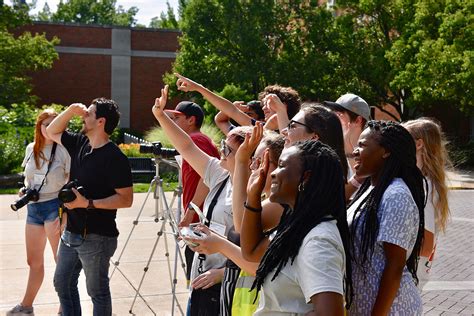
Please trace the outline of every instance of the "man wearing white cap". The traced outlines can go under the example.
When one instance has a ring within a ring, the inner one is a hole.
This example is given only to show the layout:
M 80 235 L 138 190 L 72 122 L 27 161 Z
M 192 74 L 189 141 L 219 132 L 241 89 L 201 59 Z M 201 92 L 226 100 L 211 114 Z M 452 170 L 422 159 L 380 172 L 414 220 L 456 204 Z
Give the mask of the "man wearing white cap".
M 346 186 L 346 197 L 350 197 L 355 190 L 360 186 L 359 179 L 354 178 L 353 164 L 354 164 L 352 151 L 353 152 L 356 146 L 360 135 L 364 129 L 367 121 L 370 120 L 370 108 L 366 101 L 361 97 L 351 93 L 347 93 L 339 97 L 336 102 L 324 101 L 324 105 L 334 111 L 339 116 L 343 131 L 345 152 L 350 168 L 348 178 L 349 178 L 348 182 L 352 187 L 349 191 Z

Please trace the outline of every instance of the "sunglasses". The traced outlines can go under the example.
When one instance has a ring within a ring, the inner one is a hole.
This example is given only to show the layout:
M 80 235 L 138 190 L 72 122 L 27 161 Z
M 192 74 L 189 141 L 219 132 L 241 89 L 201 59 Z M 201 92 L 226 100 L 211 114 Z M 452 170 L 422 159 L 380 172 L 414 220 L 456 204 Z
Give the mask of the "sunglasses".
M 229 156 L 232 152 L 232 148 L 228 146 L 224 139 L 222 139 L 220 145 L 222 154 L 225 158 Z
M 309 129 L 310 130 L 312 130 L 309 126 L 301 122 L 296 121 L 292 120 L 291 119 L 287 126 L 287 128 L 288 130 L 297 128 L 297 125 L 303 126 Z

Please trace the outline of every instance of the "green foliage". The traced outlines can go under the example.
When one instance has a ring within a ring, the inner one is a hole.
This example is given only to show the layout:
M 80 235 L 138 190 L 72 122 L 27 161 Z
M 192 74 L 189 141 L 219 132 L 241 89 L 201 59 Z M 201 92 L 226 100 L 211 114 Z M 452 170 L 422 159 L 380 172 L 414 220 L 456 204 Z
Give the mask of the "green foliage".
M 21 162 L 23 161 L 26 145 L 33 140 L 36 112 L 33 107 L 29 106 L 26 104 L 13 104 L 10 110 L 0 106 L 0 174 L 8 174 L 22 171 L 21 170 Z
M 67 0 L 64 2 L 61 1 L 58 5 L 57 11 L 51 14 L 51 21 L 58 22 L 71 22 L 88 24 L 109 25 L 134 26 L 136 22 L 135 16 L 138 12 L 138 8 L 133 6 L 126 10 L 121 5 L 117 6 L 117 0 Z
M 14 103 L 28 102 L 33 103 L 36 99 L 30 95 L 32 87 L 28 73 L 39 70 L 51 68 L 58 55 L 54 49 L 54 46 L 60 42 L 56 37 L 49 42 L 44 35 L 36 35 L 34 36 L 27 32 L 15 38 L 10 32 L 11 28 L 20 26 L 30 21 L 27 16 L 28 6 L 13 7 L 2 5 L 0 9 L 0 49 L 0 106 L 9 107 Z
M 36 19 L 40 21 L 50 21 L 52 16 L 52 13 L 49 6 L 47 2 L 45 2 L 45 3 L 42 10 L 37 13 Z
M 26 145 L 31 142 L 34 129 L 30 127 L 16 127 L 11 126 L 8 128 L 2 125 L 0 133 L 0 174 L 8 174 L 22 171 L 21 170 L 21 163 L 23 160 Z
M 31 21 L 29 15 L 29 6 L 18 1 L 13 1 L 13 6 L 4 5 L 2 0 L 1 2 L 0 9 L 0 29 L 2 30 L 11 29 L 28 23 Z
M 167 6 L 167 10 L 165 14 L 165 12 L 161 12 L 160 17 L 153 17 L 150 22 L 149 27 L 154 28 L 178 29 L 179 29 L 179 24 L 178 19 L 177 19 L 173 9 L 170 5 L 168 1 L 166 2 Z
M 474 77 L 474 2 L 466 0 L 441 0 L 437 1 L 421 0 L 416 3 L 413 20 L 408 23 L 400 37 L 395 41 L 391 50 L 387 52 L 387 57 L 393 67 L 394 77 L 391 86 L 397 89 L 406 88 L 408 93 L 407 104 L 411 107 L 425 108 L 432 104 L 441 105 L 456 104 L 466 111 L 471 111 L 474 104 L 474 91 L 473 87 Z
M 171 143 L 161 127 L 158 126 L 148 131 L 145 135 L 145 140 L 150 142 L 154 142 L 158 141 L 162 143 L 163 147 L 173 148 Z M 221 139 L 224 137 L 221 131 L 213 124 L 209 124 L 204 122 L 201 128 L 201 132 L 208 136 L 215 144 L 219 144 Z
M 334 100 L 344 93 L 349 92 L 359 94 L 373 106 L 393 105 L 404 119 L 418 114 L 420 110 L 451 103 L 459 105 L 465 111 L 473 106 L 472 84 L 473 80 L 473 2 L 468 0 L 341 0 L 337 1 L 337 16 L 316 1 L 264 1 L 189 0 L 183 8 L 180 24 L 183 34 L 180 40 L 181 47 L 173 69 L 215 91 L 220 91 L 228 84 L 234 84 L 255 97 L 266 85 L 277 83 L 295 88 L 305 100 Z M 171 88 L 171 95 L 176 96 L 175 77 L 169 73 L 163 79 Z

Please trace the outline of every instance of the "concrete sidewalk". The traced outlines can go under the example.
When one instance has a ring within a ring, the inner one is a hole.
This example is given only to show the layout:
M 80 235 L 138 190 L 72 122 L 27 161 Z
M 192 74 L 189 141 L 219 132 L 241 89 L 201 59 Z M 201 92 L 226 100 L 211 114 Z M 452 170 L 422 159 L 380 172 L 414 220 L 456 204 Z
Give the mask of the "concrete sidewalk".
M 146 193 L 135 194 L 133 206 L 128 209 L 119 210 L 117 220 L 120 233 L 118 247 L 114 257 L 114 262 L 120 258 L 118 267 L 123 274 L 116 270 L 111 279 L 114 315 L 128 315 L 133 302 L 132 312 L 137 315 L 171 315 L 172 306 L 171 283 L 170 275 L 174 274 L 175 243 L 172 236 L 167 235 L 167 244 L 170 254 L 170 267 L 167 260 L 165 239 L 161 237 L 153 253 L 153 249 L 163 222 L 154 222 L 155 202 L 151 199 L 146 202 L 137 226 L 133 224 L 142 206 Z M 450 203 L 452 210 L 452 220 L 445 235 L 441 236 L 438 241 L 437 256 L 432 271 L 432 275 L 422 294 L 424 302 L 424 311 L 426 315 L 474 315 L 474 243 L 472 232 L 474 228 L 474 190 L 458 190 L 464 188 L 474 189 L 474 174 L 458 173 L 451 173 L 450 186 L 456 189 L 450 192 Z M 28 271 L 24 242 L 25 208 L 17 212 L 10 211 L 9 204 L 17 197 L 13 195 L 0 195 L 0 280 L 1 284 L 0 297 L 0 315 L 21 301 L 26 284 Z M 36 315 L 56 315 L 59 304 L 52 282 L 55 266 L 51 250 L 45 251 L 45 278 L 34 305 Z M 178 263 L 176 296 L 181 309 L 185 311 L 188 294 L 183 269 Z M 85 288 L 84 277 L 80 277 L 80 287 L 83 315 L 92 315 L 92 304 Z M 140 295 L 133 304 L 136 292 L 134 288 L 138 287 L 143 277 Z M 175 315 L 181 315 L 179 307 L 175 305 Z M 148 260 L 151 260 L 144 278 L 144 269 L 147 265 Z M 123 247 L 130 235 L 128 246 Z M 172 195 L 167 194 L 169 203 Z M 116 267 L 112 265 L 111 272 Z
M 171 315 L 172 306 L 171 283 L 170 275 L 174 275 L 175 242 L 173 237 L 168 234 L 163 235 L 157 243 L 155 251 L 153 249 L 163 222 L 154 222 L 155 203 L 151 196 L 145 205 L 137 225 L 133 224 L 144 201 L 146 194 L 142 193 L 134 195 L 134 202 L 132 208 L 119 210 L 117 218 L 118 228 L 120 232 L 118 248 L 113 258 L 114 262 L 119 260 L 118 268 L 111 277 L 111 289 L 113 301 L 113 311 L 115 315 L 128 315 L 136 294 L 134 287 L 138 287 L 143 277 L 143 282 L 138 296 L 131 311 L 137 315 Z M 0 314 L 4 315 L 8 310 L 21 301 L 26 285 L 28 273 L 24 237 L 26 207 L 14 213 L 8 205 L 17 197 L 13 195 L 0 195 L 0 281 L 1 285 L 0 296 Z M 47 248 L 45 255 L 45 277 L 39 293 L 35 301 L 35 315 L 56 315 L 59 305 L 57 296 L 53 286 L 53 278 L 55 265 L 51 249 Z M 176 295 L 181 308 L 185 314 L 188 293 L 186 287 L 185 274 L 180 262 L 178 262 Z M 92 304 L 85 287 L 85 279 L 81 273 L 79 284 L 83 315 L 92 315 Z M 149 268 L 144 277 L 144 269 L 151 257 Z M 166 245 L 170 254 L 170 267 L 166 255 Z M 175 315 L 181 315 L 179 307 L 175 304 Z M 128 245 L 124 248 L 125 243 L 130 235 Z M 172 194 L 167 194 L 169 204 Z M 166 231 L 171 232 L 170 226 L 166 226 Z M 115 266 L 111 265 L 110 272 L 114 270 Z

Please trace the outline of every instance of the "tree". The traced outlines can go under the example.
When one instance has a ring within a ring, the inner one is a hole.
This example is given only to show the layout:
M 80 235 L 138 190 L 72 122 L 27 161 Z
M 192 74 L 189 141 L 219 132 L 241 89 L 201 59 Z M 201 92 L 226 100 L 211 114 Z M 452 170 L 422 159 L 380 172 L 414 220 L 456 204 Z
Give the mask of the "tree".
M 393 44 L 392 49 L 385 55 L 393 68 L 394 76 L 390 84 L 395 89 L 405 89 L 405 104 L 415 111 L 423 110 L 430 105 L 459 105 L 461 110 L 468 112 L 474 110 L 474 16 L 474 2 L 466 0 L 443 0 L 436 1 L 422 0 L 417 3 L 414 19 L 406 26 L 405 31 Z
M 51 21 L 58 22 L 69 22 L 89 24 L 109 25 L 132 26 L 136 24 L 135 16 L 138 11 L 138 7 L 133 6 L 126 11 L 120 4 L 117 8 L 116 0 L 67 0 L 64 2 L 61 0 L 59 4 L 56 12 L 51 15 Z
M 182 9 L 180 25 L 183 32 L 180 42 L 181 46 L 173 70 L 198 81 L 216 91 L 221 91 L 226 84 L 235 84 L 254 96 L 268 84 L 277 83 L 295 88 L 304 99 L 319 100 L 334 100 L 342 94 L 349 92 L 361 95 L 370 105 L 377 106 L 384 112 L 384 104 L 391 104 L 403 119 L 409 118 L 430 107 L 445 104 L 460 105 L 464 111 L 472 107 L 473 57 L 473 2 L 468 0 L 337 0 L 336 14 L 319 5 L 317 1 L 284 1 L 264 0 L 258 1 L 232 0 L 191 0 L 185 2 Z M 175 81 L 174 76 L 167 74 L 164 81 L 171 84 Z
M 177 19 L 173 9 L 170 5 L 168 1 L 166 2 L 167 6 L 167 12 L 161 12 L 160 17 L 153 17 L 151 20 L 149 27 L 154 28 L 180 29 L 179 28 L 179 23 Z
M 473 56 L 473 3 L 468 0 L 394 0 L 387 1 L 371 0 L 341 0 L 337 2 L 341 11 L 345 12 L 337 19 L 341 23 L 345 23 L 350 31 L 345 33 L 347 46 L 345 50 L 348 54 L 348 59 L 356 65 L 353 69 L 358 79 L 367 86 L 368 101 L 375 105 L 392 104 L 404 120 L 417 115 L 432 106 L 447 105 L 455 105 L 464 110 L 472 108 Z
M 183 34 L 180 40 L 181 47 L 174 66 L 174 70 L 192 78 L 217 91 L 222 90 L 226 84 L 235 84 L 255 97 L 268 84 L 278 83 L 296 88 L 307 99 L 332 99 L 337 97 L 338 93 L 345 90 L 344 77 L 338 76 L 341 55 L 335 51 L 339 47 L 340 35 L 332 13 L 323 6 L 319 7 L 316 1 L 304 2 L 300 1 L 290 2 L 267 0 L 262 1 L 194 0 L 186 3 L 181 22 Z M 169 73 L 165 78 L 166 83 L 172 83 L 175 79 Z
M 51 68 L 53 63 L 58 57 L 53 45 L 59 44 L 59 40 L 55 39 L 48 41 L 44 35 L 34 35 L 26 32 L 16 38 L 9 30 L 22 25 L 28 23 L 28 8 L 23 6 L 11 6 L 2 5 L 0 11 L 0 41 L 3 45 L 0 45 L 0 106 L 10 107 L 12 103 L 32 102 L 36 99 L 30 94 L 32 89 L 30 78 L 28 74 L 34 71 Z
M 50 8 L 47 2 L 46 1 L 43 7 L 42 11 L 38 12 L 36 19 L 40 21 L 50 21 L 51 19 L 52 14 L 50 10 Z

